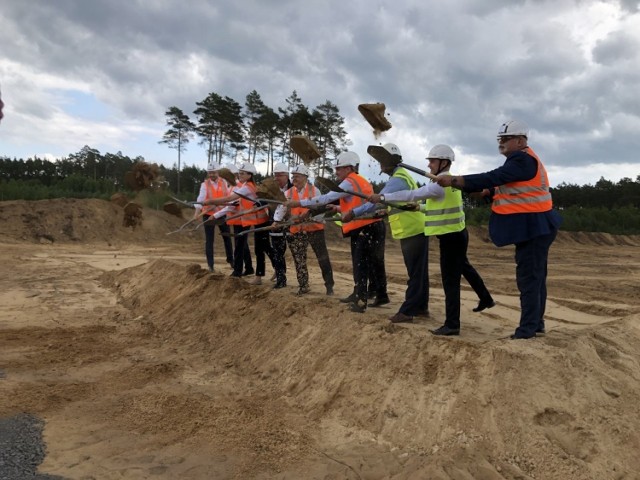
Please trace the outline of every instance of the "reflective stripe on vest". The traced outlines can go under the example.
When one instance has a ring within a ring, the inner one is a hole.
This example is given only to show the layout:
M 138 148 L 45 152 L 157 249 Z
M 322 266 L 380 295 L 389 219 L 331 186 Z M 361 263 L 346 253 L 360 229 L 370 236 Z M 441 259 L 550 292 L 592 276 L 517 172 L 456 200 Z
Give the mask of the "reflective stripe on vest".
M 352 172 L 344 179 L 350 182 L 352 191 L 368 195 L 374 194 L 372 186 L 365 178 L 354 172 Z M 366 203 L 366 200 L 350 194 L 349 196 L 340 198 L 340 210 L 344 213 L 348 212 L 360 205 Z M 376 222 L 381 221 L 381 219 L 360 219 L 347 222 L 342 225 L 343 234 L 346 234 L 352 231 Z
M 285 195 L 288 200 L 293 200 L 298 201 L 304 199 L 310 199 L 314 197 L 315 191 L 314 187 L 308 182 L 304 186 L 301 196 L 295 186 L 286 191 Z M 324 230 L 324 224 L 320 223 L 308 223 L 304 225 L 292 225 L 289 227 L 290 233 L 308 232 Z M 302 207 L 291 208 L 291 214 L 294 216 L 301 216 L 307 213 L 310 209 Z
M 442 200 L 427 199 L 426 205 L 425 222 L 425 235 L 432 236 L 462 231 L 465 227 L 465 216 L 463 208 L 462 195 L 462 191 L 449 187 L 444 188 L 445 195 Z
M 242 226 L 246 226 L 248 227 L 265 223 L 269 220 L 268 207 L 265 206 L 264 208 L 250 214 L 247 214 L 240 217 L 242 221 Z M 252 201 L 241 198 L 240 201 L 240 207 L 241 211 L 246 211 L 250 210 L 256 206 Z M 251 198 L 257 198 L 256 194 L 257 188 L 256 184 L 252 182 L 248 182 L 244 185 L 249 188 L 252 193 Z
M 531 148 L 526 147 L 523 151 L 535 159 L 538 167 L 536 175 L 531 179 L 527 181 L 512 182 L 498 187 L 496 187 L 492 205 L 492 211 L 499 214 L 532 213 L 538 213 L 551 210 L 553 206 L 546 169 L 538 157 Z
M 389 222 L 393 239 L 400 239 L 407 238 L 424 233 L 424 226 L 425 218 L 423 213 L 419 211 L 414 212 L 410 211 L 406 211 L 395 214 L 389 216 Z M 409 191 L 417 189 L 417 183 L 405 168 L 397 168 L 393 173 L 392 177 L 400 178 L 406 181 L 409 187 Z

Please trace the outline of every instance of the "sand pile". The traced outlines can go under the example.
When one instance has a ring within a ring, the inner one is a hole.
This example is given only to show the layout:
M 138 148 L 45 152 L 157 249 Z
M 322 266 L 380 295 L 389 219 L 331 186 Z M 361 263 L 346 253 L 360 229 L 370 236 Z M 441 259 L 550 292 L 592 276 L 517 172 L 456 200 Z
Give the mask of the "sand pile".
M 431 337 L 419 325 L 395 326 L 349 312 L 321 298 L 306 300 L 274 294 L 268 287 L 256 289 L 239 280 L 207 275 L 197 266 L 186 267 L 164 261 L 108 274 L 105 280 L 116 288 L 124 304 L 145 316 L 141 329 L 161 342 L 171 342 L 178 350 L 201 354 L 212 365 L 224 365 L 225 375 L 250 382 L 237 388 L 249 388 L 256 396 L 243 394 L 250 415 L 231 415 L 234 433 L 226 437 L 230 449 L 254 447 L 252 454 L 278 470 L 288 466 L 284 456 L 291 453 L 290 462 L 309 452 L 310 436 L 316 436 L 314 448 L 329 451 L 347 463 L 369 464 L 371 479 L 402 473 L 401 478 L 543 478 L 548 479 L 629 478 L 640 469 L 637 406 L 640 402 L 640 315 L 634 314 L 615 322 L 574 331 L 554 331 L 553 335 L 527 343 L 491 338 L 481 343 Z M 210 406 L 190 409 L 190 424 L 199 434 L 214 435 L 220 427 L 218 415 L 229 415 Z M 148 420 L 154 429 L 173 431 L 184 422 L 183 415 L 170 409 L 159 428 L 155 415 Z M 257 449 L 253 425 L 272 422 L 278 417 L 278 439 L 262 438 Z M 133 407 L 120 419 L 146 430 L 140 410 Z M 380 465 L 378 447 L 388 452 L 386 460 Z M 368 443 L 369 451 L 363 459 L 362 442 Z

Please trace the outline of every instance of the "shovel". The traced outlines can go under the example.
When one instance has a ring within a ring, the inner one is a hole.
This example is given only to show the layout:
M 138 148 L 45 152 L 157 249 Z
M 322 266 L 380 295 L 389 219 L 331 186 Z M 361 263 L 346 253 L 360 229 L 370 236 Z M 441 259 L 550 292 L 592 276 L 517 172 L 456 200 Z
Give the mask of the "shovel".
M 360 193 L 342 189 L 338 184 L 329 179 L 321 177 L 317 177 L 315 181 L 316 185 L 322 186 L 330 190 L 335 192 L 344 193 L 368 200 L 368 195 Z M 385 202 L 381 201 L 380 204 L 386 205 L 399 210 L 410 211 L 415 211 L 415 204 L 408 204 L 402 205 L 389 202 Z
M 285 228 L 291 226 L 303 225 L 308 224 L 315 224 L 319 223 L 323 220 L 326 220 L 325 214 L 319 214 L 305 220 L 301 222 L 294 222 L 290 221 L 286 222 L 282 222 L 277 225 L 276 228 Z M 256 232 L 264 231 L 269 230 L 274 230 L 273 225 L 263 227 L 255 228 L 252 230 L 245 230 L 237 235 L 244 235 L 250 233 L 251 231 Z
M 243 211 L 229 217 L 225 216 L 219 217 L 217 218 L 211 217 L 197 225 L 193 230 L 197 230 L 200 226 L 207 225 L 220 225 L 227 222 L 229 220 L 233 219 L 259 211 L 268 207 L 264 206 L 259 206 L 248 210 Z
M 254 203 L 269 203 L 281 205 L 286 204 L 286 201 L 275 200 L 266 198 L 261 198 L 253 199 L 245 195 L 235 192 L 233 193 L 246 200 L 248 200 Z M 265 208 L 264 206 L 261 208 Z
M 192 218 L 182 225 L 176 230 L 166 233 L 166 235 L 170 235 L 175 233 L 179 233 L 180 232 L 195 221 L 199 219 L 200 218 Z
M 432 174 L 431 173 L 413 166 L 401 162 L 400 161 L 399 166 L 411 171 L 420 175 L 428 178 L 432 180 L 437 180 L 437 176 Z

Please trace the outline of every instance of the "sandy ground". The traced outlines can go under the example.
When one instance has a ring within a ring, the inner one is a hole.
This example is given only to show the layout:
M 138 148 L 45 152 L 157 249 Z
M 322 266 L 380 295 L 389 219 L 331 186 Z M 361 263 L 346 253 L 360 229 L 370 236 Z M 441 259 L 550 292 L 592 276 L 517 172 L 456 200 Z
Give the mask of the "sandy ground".
M 392 325 L 387 319 L 400 305 L 406 279 L 398 244 L 389 241 L 386 260 L 392 304 L 361 314 L 350 313 L 337 299 L 352 292 L 348 243 L 331 230 L 330 253 L 336 276 L 336 297 L 326 297 L 317 265 L 311 253 L 311 294 L 298 298 L 292 259 L 288 257 L 288 288 L 277 290 L 228 277 L 227 267 L 215 274 L 205 273 L 200 231 L 166 236 L 184 221 L 163 212 L 144 211 L 143 225 L 135 229 L 122 227 L 122 208 L 100 201 L 61 200 L 49 202 L 0 202 L 0 418 L 26 411 L 43 419 L 47 454 L 39 472 L 75 479 L 432 479 L 442 480 L 557 479 L 567 480 L 640 479 L 640 458 L 640 238 L 561 233 L 551 252 L 546 337 L 523 341 L 506 340 L 517 324 L 519 301 L 514 279 L 513 249 L 493 247 L 483 229 L 472 229 L 469 258 L 483 276 L 499 305 L 481 314 L 470 312 L 478 300 L 464 283 L 462 333 L 458 338 L 436 338 L 427 332 L 444 321 L 436 241 L 430 247 L 431 316 L 413 324 Z M 217 265 L 224 265 L 220 237 L 216 244 Z

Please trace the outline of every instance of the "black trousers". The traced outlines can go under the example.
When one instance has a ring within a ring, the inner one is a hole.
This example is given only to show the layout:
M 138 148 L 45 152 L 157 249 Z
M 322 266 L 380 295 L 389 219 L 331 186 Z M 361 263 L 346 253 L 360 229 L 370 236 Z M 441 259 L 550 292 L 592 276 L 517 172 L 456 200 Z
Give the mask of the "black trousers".
M 254 251 L 256 259 L 256 266 L 255 275 L 261 277 L 265 275 L 265 260 L 268 255 L 274 269 L 273 262 L 273 251 L 269 237 L 269 233 L 266 231 L 254 232 Z M 260 228 L 268 226 L 270 222 L 266 222 L 255 226 L 255 228 Z
M 429 289 L 428 268 L 428 237 L 423 234 L 421 234 L 399 240 L 404 262 L 408 274 L 407 287 L 405 294 L 405 299 L 399 309 L 400 313 L 411 316 L 415 315 L 420 312 L 428 310 Z
M 333 288 L 334 284 L 333 273 L 325 238 L 324 230 L 320 230 L 309 232 L 299 232 L 288 236 L 288 240 L 295 265 L 298 283 L 300 287 L 309 287 L 309 278 L 307 264 L 307 248 L 310 244 L 316 257 L 321 270 L 325 286 L 328 289 Z
M 451 328 L 460 329 L 460 282 L 463 275 L 480 299 L 485 301 L 492 298 L 479 274 L 467 259 L 468 233 L 466 228 L 461 231 L 437 236 L 440 243 L 440 264 L 443 288 L 445 293 L 445 306 L 446 314 L 445 325 Z
M 386 229 L 385 225 L 382 221 L 378 221 L 351 232 L 350 231 L 352 262 L 353 260 L 355 288 L 357 298 L 361 300 L 366 301 L 368 297 L 368 292 L 367 285 L 370 277 L 375 287 L 377 297 L 384 298 L 388 297 L 387 290 L 387 282 L 384 261 L 384 244 L 386 236 Z
M 286 285 L 287 280 L 286 275 L 286 265 L 285 256 L 287 243 L 286 234 L 280 235 L 270 235 L 273 254 L 272 261 L 276 276 L 276 285 Z
M 250 273 L 254 272 L 251 255 L 248 243 L 248 235 L 238 235 L 242 232 L 248 230 L 248 228 L 240 225 L 234 225 L 234 253 L 233 266 L 234 270 L 232 275 L 238 277 L 242 275 L 243 271 L 243 264 L 244 266 L 244 271 Z
M 205 254 L 208 266 L 212 270 L 214 266 L 214 251 L 215 225 L 212 223 L 210 224 L 206 222 L 212 217 L 209 215 L 203 215 L 205 238 Z M 233 260 L 233 251 L 231 239 L 228 235 L 222 235 L 224 232 L 228 234 L 230 230 L 227 224 L 223 223 L 218 226 L 223 240 L 227 262 L 232 264 Z

